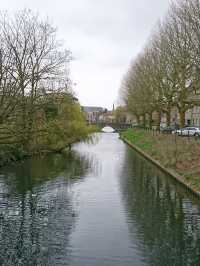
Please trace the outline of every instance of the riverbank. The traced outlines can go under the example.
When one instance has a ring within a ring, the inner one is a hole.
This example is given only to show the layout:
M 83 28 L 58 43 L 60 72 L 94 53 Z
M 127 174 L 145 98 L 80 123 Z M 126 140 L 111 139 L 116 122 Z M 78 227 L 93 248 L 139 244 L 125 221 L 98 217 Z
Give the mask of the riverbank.
M 6 146 L 0 147 L 0 167 L 2 167 L 8 164 L 14 163 L 30 158 L 34 156 L 46 154 L 51 153 L 60 153 L 70 150 L 71 144 L 67 146 L 63 150 L 59 151 L 47 150 L 34 151 L 36 152 L 29 153 L 24 150 L 19 146 L 18 147 L 14 146 Z
M 166 171 L 180 182 L 199 195 L 200 191 L 200 141 L 193 138 L 185 138 L 179 137 L 175 135 L 170 135 L 160 134 L 155 132 L 142 130 L 143 129 L 130 129 L 121 134 L 121 138 L 130 145 L 135 148 L 140 152 L 151 160 L 161 168 Z
M 41 146 L 36 148 L 38 149 L 27 150 L 23 149 L 22 145 L 18 144 L 6 145 L 0 145 L 0 167 L 4 166 L 8 164 L 15 163 L 22 160 L 38 155 L 41 155 L 53 153 L 64 153 L 67 151 L 71 150 L 72 145 L 81 141 L 90 141 L 92 138 L 92 134 L 98 131 L 96 127 L 92 126 L 88 127 L 86 127 L 86 129 L 83 135 L 77 136 L 71 136 L 71 138 L 68 138 L 68 142 L 64 143 L 64 141 L 62 141 L 62 145 L 57 148 L 58 149 L 47 146 Z

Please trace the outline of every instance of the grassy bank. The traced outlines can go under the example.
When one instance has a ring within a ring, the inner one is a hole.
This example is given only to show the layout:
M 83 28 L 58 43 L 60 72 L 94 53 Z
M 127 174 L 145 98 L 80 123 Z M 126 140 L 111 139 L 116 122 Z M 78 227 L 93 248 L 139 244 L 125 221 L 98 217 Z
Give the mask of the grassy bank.
M 62 139 L 60 138 L 57 139 L 57 143 L 53 142 L 52 143 L 52 147 L 49 146 L 49 143 L 46 145 L 35 147 L 34 146 L 32 150 L 27 150 L 23 148 L 23 147 L 20 143 L 16 144 L 12 144 L 0 145 L 0 167 L 4 166 L 11 163 L 15 163 L 16 162 L 36 155 L 40 155 L 48 153 L 61 153 L 65 152 L 70 149 L 72 144 L 82 141 L 91 141 L 93 137 L 93 133 L 98 132 L 98 128 L 94 126 L 87 126 L 85 125 L 81 130 L 79 135 L 77 131 L 77 133 Z M 52 141 L 52 137 L 51 140 Z
M 174 171 L 179 174 L 186 183 L 195 190 L 200 191 L 200 139 L 197 139 L 185 137 L 179 137 L 175 135 L 169 135 L 161 134 L 157 132 L 141 130 L 142 129 L 130 129 L 122 133 L 122 138 L 124 138 L 145 152 L 153 158 L 159 162 L 165 167 Z

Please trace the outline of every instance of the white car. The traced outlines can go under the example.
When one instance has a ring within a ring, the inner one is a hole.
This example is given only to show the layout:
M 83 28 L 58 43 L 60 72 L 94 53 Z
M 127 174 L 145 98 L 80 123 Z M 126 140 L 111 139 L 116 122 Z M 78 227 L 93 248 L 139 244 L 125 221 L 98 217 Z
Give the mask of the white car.
M 200 128 L 196 127 L 184 127 L 186 128 L 179 129 L 174 131 L 173 133 L 178 135 L 181 136 L 200 136 Z

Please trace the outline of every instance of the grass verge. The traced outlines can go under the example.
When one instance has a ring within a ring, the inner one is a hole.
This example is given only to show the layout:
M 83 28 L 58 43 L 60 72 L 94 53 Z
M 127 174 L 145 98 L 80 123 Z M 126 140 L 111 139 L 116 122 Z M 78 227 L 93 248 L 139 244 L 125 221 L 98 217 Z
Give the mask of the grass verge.
M 122 138 L 127 140 L 134 145 L 142 150 L 156 160 L 162 165 L 167 168 L 172 170 L 179 174 L 185 183 L 186 183 L 193 189 L 200 192 L 200 138 L 196 139 L 192 137 L 179 137 L 173 134 L 167 135 L 156 132 L 151 131 L 147 131 L 140 129 L 130 129 L 122 133 Z

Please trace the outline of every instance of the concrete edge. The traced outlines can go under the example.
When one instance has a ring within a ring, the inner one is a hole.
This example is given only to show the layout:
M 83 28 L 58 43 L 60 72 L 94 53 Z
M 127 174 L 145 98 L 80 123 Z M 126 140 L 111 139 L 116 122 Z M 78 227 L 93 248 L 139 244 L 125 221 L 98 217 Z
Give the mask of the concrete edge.
M 154 159 L 149 155 L 138 147 L 133 144 L 124 137 L 121 136 L 120 138 L 127 144 L 136 151 L 144 157 L 155 165 L 165 173 L 172 177 L 173 178 L 188 190 L 191 192 L 200 199 L 200 192 L 191 187 L 190 185 L 183 180 L 182 179 L 181 175 L 180 175 L 173 170 L 165 167 L 164 166 L 160 164 L 160 162 Z

